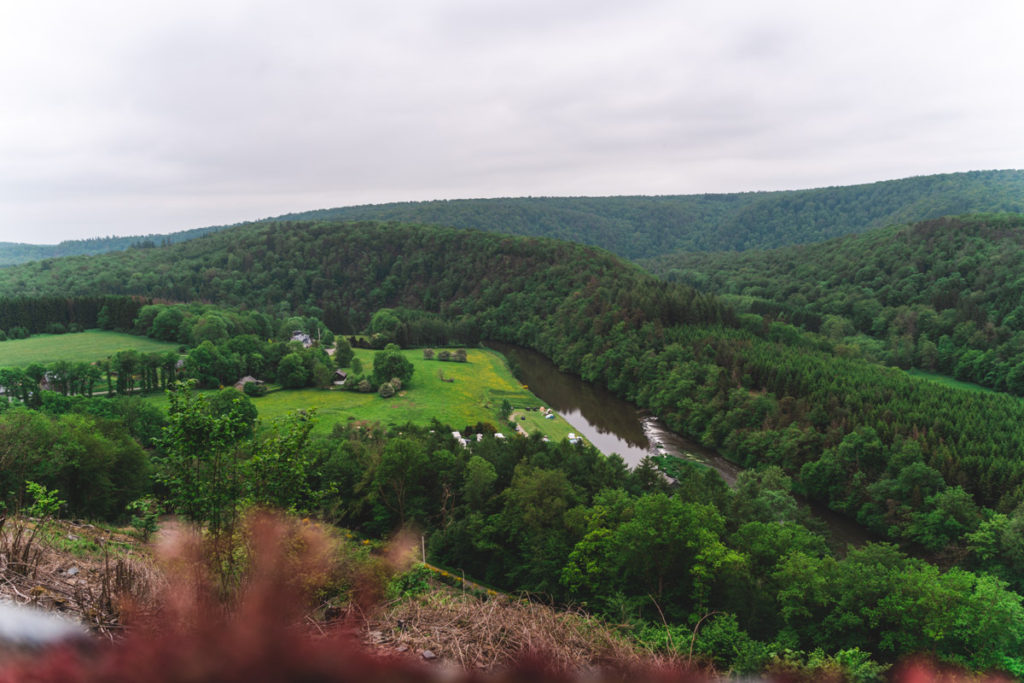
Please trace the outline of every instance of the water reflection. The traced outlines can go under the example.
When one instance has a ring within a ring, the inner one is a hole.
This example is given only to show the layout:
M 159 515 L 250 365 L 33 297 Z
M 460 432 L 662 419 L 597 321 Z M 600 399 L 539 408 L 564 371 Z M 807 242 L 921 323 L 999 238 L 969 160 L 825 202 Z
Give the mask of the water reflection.
M 647 456 L 658 454 L 672 455 L 703 464 L 716 470 L 730 486 L 734 484 L 741 468 L 723 458 L 714 451 L 669 430 L 658 418 L 638 409 L 632 404 L 619 398 L 604 388 L 584 381 L 573 375 L 561 371 L 548 358 L 537 352 L 517 346 L 488 341 L 487 345 L 514 361 L 520 368 L 520 379 L 540 398 L 575 428 L 597 448 L 606 454 L 618 453 L 631 468 Z
M 635 406 L 615 396 L 602 387 L 582 381 L 577 377 L 560 371 L 548 358 L 532 350 L 497 342 L 487 342 L 487 346 L 496 350 L 515 362 L 520 368 L 519 377 L 531 391 L 562 417 L 593 445 L 605 454 L 618 453 L 631 468 L 639 463 L 642 458 L 652 453 L 653 449 Z

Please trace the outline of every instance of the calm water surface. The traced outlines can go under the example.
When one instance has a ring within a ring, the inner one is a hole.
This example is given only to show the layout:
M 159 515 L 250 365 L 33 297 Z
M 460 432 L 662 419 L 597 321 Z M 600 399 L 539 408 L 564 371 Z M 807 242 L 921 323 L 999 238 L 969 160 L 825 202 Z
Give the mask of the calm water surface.
M 644 457 L 661 453 L 689 459 L 712 467 L 717 470 L 730 485 L 734 483 L 741 468 L 726 460 L 712 450 L 671 431 L 656 417 L 617 397 L 602 387 L 586 382 L 571 374 L 560 371 L 548 358 L 532 350 L 497 342 L 487 342 L 487 345 L 515 361 L 521 371 L 519 377 L 530 389 L 604 454 L 619 454 L 630 467 L 637 465 Z

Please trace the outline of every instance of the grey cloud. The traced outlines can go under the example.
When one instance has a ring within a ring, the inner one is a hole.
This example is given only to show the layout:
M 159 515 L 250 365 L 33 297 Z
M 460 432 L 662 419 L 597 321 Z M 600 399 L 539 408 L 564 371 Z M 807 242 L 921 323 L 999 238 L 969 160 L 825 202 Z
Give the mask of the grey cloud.
M 106 4 L 98 17 L 59 1 L 61 22 L 27 4 L 16 19 L 32 29 L 0 33 L 0 239 L 56 240 L 77 235 L 166 231 L 340 204 L 443 197 L 575 194 L 673 193 L 767 189 L 856 182 L 919 173 L 1013 166 L 1024 139 L 1019 113 L 1024 97 L 1012 86 L 1024 51 L 1011 30 L 1024 11 L 984 6 L 967 16 L 954 2 L 892 4 L 870 0 L 852 7 L 792 0 L 780 3 L 573 2 L 439 0 L 431 2 L 334 3 L 182 2 L 146 10 L 127 2 Z M 33 63 L 33 78 L 13 64 Z

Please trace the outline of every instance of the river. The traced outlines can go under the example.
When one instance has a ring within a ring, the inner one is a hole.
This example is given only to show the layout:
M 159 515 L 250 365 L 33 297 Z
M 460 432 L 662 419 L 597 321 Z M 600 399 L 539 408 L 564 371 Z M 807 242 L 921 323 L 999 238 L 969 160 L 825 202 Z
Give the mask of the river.
M 712 468 L 732 487 L 743 468 L 726 459 L 715 451 L 671 430 L 655 416 L 616 396 L 604 388 L 584 381 L 574 375 L 562 371 L 544 355 L 528 349 L 500 342 L 488 341 L 485 345 L 503 354 L 519 366 L 519 377 L 531 391 L 568 422 L 593 445 L 605 454 L 617 453 L 632 468 L 645 457 L 661 453 L 687 459 Z M 821 505 L 801 501 L 809 505 L 813 513 L 827 525 L 833 547 L 841 551 L 848 544 L 858 546 L 868 541 L 880 540 L 855 522 Z

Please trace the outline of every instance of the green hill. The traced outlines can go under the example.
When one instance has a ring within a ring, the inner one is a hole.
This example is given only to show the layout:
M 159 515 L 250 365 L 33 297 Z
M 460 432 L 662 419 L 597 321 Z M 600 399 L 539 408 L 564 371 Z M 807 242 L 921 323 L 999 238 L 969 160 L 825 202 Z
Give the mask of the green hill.
M 269 220 L 278 222 L 311 221 L 394 221 L 455 227 L 518 235 L 548 237 L 601 247 L 628 259 L 642 259 L 676 251 L 739 251 L 815 242 L 892 224 L 925 220 L 951 214 L 986 212 L 1024 212 L 1024 170 L 1001 170 L 932 175 L 849 186 L 787 191 L 663 196 L 502 198 L 426 201 L 343 207 L 295 213 Z M 216 226 L 157 236 L 116 237 L 69 241 L 54 246 L 0 243 L 0 266 L 71 255 L 92 254 L 185 241 L 228 227 Z
M 42 259 L 81 255 L 90 255 L 130 249 L 144 249 L 191 240 L 209 233 L 224 229 L 230 226 L 216 226 L 199 228 L 162 235 L 153 234 L 119 237 L 110 237 L 63 241 L 55 245 L 43 245 L 7 242 L 0 242 L 0 267 L 14 265 Z
M 632 260 L 676 251 L 714 251 L 760 249 L 822 241 L 834 237 L 892 224 L 924 220 L 952 214 L 983 212 L 1024 212 L 1024 171 L 1010 170 L 931 175 L 849 186 L 790 191 L 666 196 L 477 199 L 400 203 L 328 209 L 288 215 L 284 219 L 353 220 L 391 220 L 441 225 L 523 235 L 544 236 L 598 246 Z
M 667 278 L 730 297 L 742 309 L 791 321 L 845 343 L 874 358 L 902 367 L 937 371 L 1000 390 L 1024 394 L 1024 215 L 990 215 L 949 218 L 887 228 L 813 245 L 739 253 L 678 253 L 643 262 L 651 271 Z

